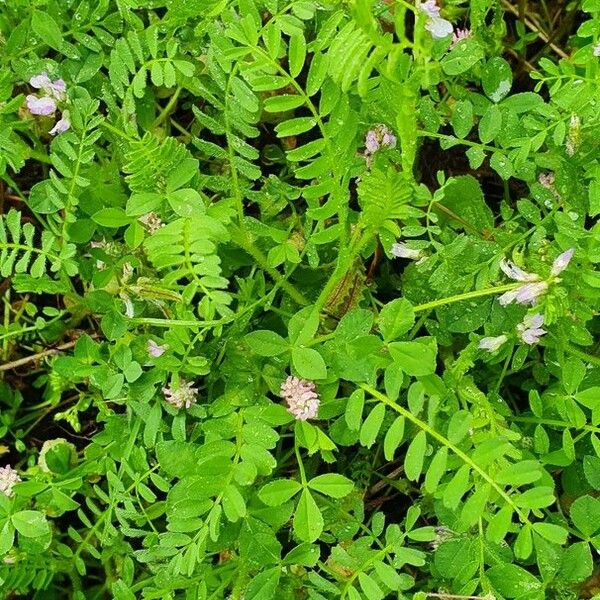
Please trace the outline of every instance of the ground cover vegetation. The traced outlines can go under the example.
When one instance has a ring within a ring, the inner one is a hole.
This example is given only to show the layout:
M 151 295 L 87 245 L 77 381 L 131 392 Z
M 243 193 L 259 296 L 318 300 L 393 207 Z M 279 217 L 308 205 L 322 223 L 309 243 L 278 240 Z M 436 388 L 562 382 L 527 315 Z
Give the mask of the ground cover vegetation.
M 524 600 L 598 598 L 600 535 L 600 225 L 600 0 L 546 2 L 494 0 L 108 0 L 9 0 L 0 5 L 0 598 L 263 600 L 508 599 Z

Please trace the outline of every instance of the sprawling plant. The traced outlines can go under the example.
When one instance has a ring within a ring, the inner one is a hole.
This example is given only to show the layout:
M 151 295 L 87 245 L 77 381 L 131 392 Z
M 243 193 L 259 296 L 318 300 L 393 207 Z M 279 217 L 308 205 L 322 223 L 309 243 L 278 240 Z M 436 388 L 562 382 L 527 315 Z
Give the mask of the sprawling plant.
M 0 334 L 0 598 L 263 600 L 504 599 L 532 600 L 600 597 L 597 561 L 600 544 L 600 227 L 595 219 L 600 212 L 600 2 L 593 0 L 551 6 L 490 0 L 410 0 L 14 0 L 0 4 L 0 265 L 3 319 Z

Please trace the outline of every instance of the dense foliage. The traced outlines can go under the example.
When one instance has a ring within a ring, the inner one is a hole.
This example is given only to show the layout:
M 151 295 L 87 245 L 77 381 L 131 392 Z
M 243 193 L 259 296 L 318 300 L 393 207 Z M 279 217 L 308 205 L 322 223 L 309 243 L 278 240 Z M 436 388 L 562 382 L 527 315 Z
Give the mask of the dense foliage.
M 0 591 L 1 598 L 314 600 L 591 598 L 600 593 L 597 557 L 600 550 L 600 227 L 595 219 L 600 212 L 600 1 L 562 3 L 455 0 L 415 4 L 402 0 L 11 0 L 0 3 L 0 264 L 3 318 L 0 327 Z

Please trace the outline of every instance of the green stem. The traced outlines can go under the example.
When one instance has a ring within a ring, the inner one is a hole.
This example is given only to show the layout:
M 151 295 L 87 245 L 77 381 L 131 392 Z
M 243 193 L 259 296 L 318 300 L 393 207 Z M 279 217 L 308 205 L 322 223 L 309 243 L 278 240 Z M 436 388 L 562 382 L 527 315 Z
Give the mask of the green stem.
M 442 306 L 459 302 L 470 299 L 503 293 L 517 288 L 523 285 L 523 284 L 519 282 L 517 283 L 512 283 L 494 287 L 477 290 L 443 298 L 414 306 L 414 312 L 420 312 L 430 310 Z
M 169 100 L 167 104 L 152 124 L 151 129 L 154 129 L 161 125 L 167 118 L 172 111 L 177 102 L 177 101 L 182 90 L 182 86 L 178 86 L 175 91 Z
M 486 471 L 471 459 L 472 458 L 449 441 L 449 440 L 426 423 L 411 413 L 410 411 L 399 405 L 388 397 L 369 385 L 360 383 L 359 387 L 376 399 L 406 418 L 431 437 L 435 439 L 441 444 L 446 447 L 458 457 L 491 486 L 496 491 L 518 516 L 522 523 L 531 524 L 526 514 L 521 511 L 507 492 L 499 485 L 494 480 Z
M 569 353 L 573 355 L 596 366 L 600 366 L 600 357 L 594 356 L 587 353 L 569 344 L 568 343 L 564 349 Z
M 307 487 L 307 481 L 304 467 L 299 448 L 297 443 L 295 443 L 294 449 L 299 469 L 301 481 L 303 487 Z

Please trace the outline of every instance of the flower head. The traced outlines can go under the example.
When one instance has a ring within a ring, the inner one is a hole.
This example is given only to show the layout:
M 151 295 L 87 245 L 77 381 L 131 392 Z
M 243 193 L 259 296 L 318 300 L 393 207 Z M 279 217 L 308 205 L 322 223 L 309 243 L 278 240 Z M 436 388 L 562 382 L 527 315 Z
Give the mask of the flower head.
M 150 339 L 147 343 L 147 350 L 150 357 L 156 358 L 160 357 L 166 351 L 167 347 L 166 345 L 161 345 L 157 344 L 154 340 Z
M 16 471 L 9 464 L 4 467 L 0 467 L 0 492 L 5 494 L 7 497 L 11 497 L 13 494 L 13 488 L 15 484 L 21 481 L 21 479 Z
M 437 5 L 436 0 L 426 0 L 425 2 L 421 2 L 418 7 L 421 11 L 431 18 L 436 18 L 440 16 L 440 7 Z
M 184 408 L 188 408 L 197 401 L 197 397 L 198 389 L 193 386 L 193 382 L 189 382 L 180 378 L 178 388 L 173 388 L 172 386 L 163 388 L 162 390 L 166 401 L 174 406 L 178 409 Z
M 467 28 L 463 29 L 457 28 L 453 33 L 451 42 L 450 49 L 452 49 L 462 40 L 470 38 L 472 36 L 472 32 Z
M 479 345 L 479 349 L 484 349 L 491 353 L 496 352 L 509 338 L 505 335 L 501 335 L 496 337 L 485 337 L 480 340 Z
M 55 101 L 49 97 L 45 97 L 39 98 L 34 95 L 28 95 L 26 98 L 27 106 L 32 115 L 50 116 L 56 112 L 57 108 Z
M 38 75 L 31 77 L 29 81 L 30 85 L 37 89 L 41 89 L 46 94 L 58 100 L 62 100 L 65 98 L 66 90 L 66 84 L 64 80 L 60 79 L 52 81 L 48 75 L 48 73 L 44 71 Z
M 159 216 L 154 212 L 150 212 L 138 218 L 141 223 L 146 226 L 150 235 L 155 233 L 164 226 Z
M 315 386 L 314 382 L 309 381 L 292 376 L 288 376 L 286 380 L 282 383 L 280 390 L 280 395 L 286 402 L 288 406 L 288 411 L 298 420 L 304 420 L 315 418 L 318 412 L 320 401 L 319 397 L 315 390 Z
M 417 250 L 408 248 L 404 242 L 397 242 L 392 245 L 391 249 L 391 253 L 394 257 L 399 258 L 405 258 L 409 259 L 414 260 L 421 258 L 422 254 L 421 250 Z
M 71 125 L 68 111 L 64 111 L 62 115 L 60 120 L 56 122 L 56 123 L 49 133 L 54 136 L 65 132 L 69 129 Z
M 429 18 L 424 28 L 431 33 L 433 39 L 437 40 L 446 38 L 448 36 L 453 33 L 453 27 L 452 23 L 440 17 Z
M 366 135 L 365 142 L 366 154 L 373 154 L 381 148 L 393 148 L 396 146 L 397 140 L 391 131 L 387 126 L 380 124 L 369 130 Z
M 522 341 L 530 345 L 538 343 L 541 336 L 547 333 L 542 327 L 544 323 L 544 318 L 542 314 L 537 313 L 533 315 L 527 315 L 522 322 L 517 325 L 517 330 Z
M 501 295 L 498 299 L 501 305 L 505 306 L 514 302 L 526 305 L 534 305 L 538 298 L 546 292 L 548 285 L 545 281 L 536 281 L 538 282 L 528 283 L 513 290 L 511 290 Z
M 500 267 L 503 272 L 509 277 L 515 281 L 526 282 L 538 281 L 541 278 L 536 274 L 532 274 L 528 273 L 521 269 L 513 263 L 511 261 L 507 261 L 503 259 L 500 263 Z
M 555 277 L 559 275 L 563 271 L 567 268 L 574 254 L 575 250 L 574 248 L 570 248 L 559 255 L 554 261 L 551 270 L 551 275 Z

